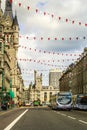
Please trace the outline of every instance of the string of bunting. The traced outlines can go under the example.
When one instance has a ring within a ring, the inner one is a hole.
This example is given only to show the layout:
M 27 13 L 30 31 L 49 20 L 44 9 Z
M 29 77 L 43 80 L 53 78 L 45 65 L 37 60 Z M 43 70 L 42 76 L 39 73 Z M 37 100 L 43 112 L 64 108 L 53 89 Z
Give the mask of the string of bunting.
M 32 7 L 29 5 L 28 5 L 25 7 L 23 3 L 19 2 L 18 3 L 16 1 L 15 4 L 17 3 L 18 6 L 18 7 L 22 8 L 20 7 L 27 9 L 27 11 L 31 11 L 29 10 L 34 9 L 34 11 L 37 15 L 39 13 L 45 16 L 47 16 L 47 15 L 51 17 L 52 19 L 56 18 L 58 22 L 61 21 L 65 21 L 67 23 L 71 23 L 72 25 L 77 24 L 80 26 L 84 26 L 87 27 L 87 23 L 83 23 L 80 21 L 76 20 L 72 20 L 68 18 L 63 18 L 60 16 L 55 15 L 54 13 L 50 13 L 45 11 L 43 12 L 37 8 L 36 9 Z
M 32 62 L 41 63 L 39 64 L 45 65 L 57 67 L 66 67 L 68 66 L 61 65 L 57 65 L 44 63 L 39 60 L 29 59 L 24 59 L 18 58 L 18 62 L 19 61 Z
M 20 59 L 22 58 L 18 59 L 18 60 L 29 61 L 31 62 L 32 61 L 40 63 L 44 63 L 51 62 L 49 63 L 61 62 L 65 62 L 69 61 L 73 60 L 71 61 L 76 61 L 76 59 L 66 59 L 54 60 L 39 60 L 27 59 Z
M 64 68 L 69 66 L 67 65 L 59 65 L 49 64 L 45 63 L 40 60 L 28 59 L 24 59 L 18 58 L 19 61 L 30 62 L 39 63 L 43 65 L 53 66 L 58 67 L 64 67 Z M 86 64 L 82 66 L 85 66 L 83 67 L 87 66 L 87 64 Z M 46 62 L 46 61 L 45 60 L 45 62 Z
M 68 75 L 65 77 L 63 77 L 65 80 L 64 79 L 65 83 L 67 79 L 74 77 L 80 74 L 81 72 L 82 74 L 82 70 L 78 72 L 74 72 L 72 75 Z M 43 76 L 46 76 L 44 73 Z M 26 71 L 25 74 L 27 74 Z M 25 80 L 28 81 L 30 80 Z M 24 73 L 23 72 L 23 74 L 24 74 Z M 29 73 L 28 72 L 28 74 L 29 74 Z
M 19 35 L 19 37 L 20 39 L 25 38 L 27 40 L 42 40 L 40 41 L 46 40 L 51 41 L 49 40 L 61 41 L 59 40 L 65 41 L 66 40 L 73 41 L 77 40 L 75 41 L 80 40 L 86 40 L 87 38 L 86 36 L 82 36 L 78 37 L 80 36 L 72 37 L 53 37 L 55 38 L 51 37 L 46 37 L 40 36 L 42 37 L 37 37 L 33 36 L 33 37 L 28 35 L 24 36 L 23 35 Z M 5 35 L 8 39 L 11 38 L 13 38 L 14 40 L 14 36 L 12 36 L 8 34 L 9 35 Z
M 63 52 L 59 53 L 55 52 L 49 52 L 51 51 L 47 52 L 45 49 L 44 51 L 36 49 L 33 49 L 26 46 L 21 45 L 18 47 L 21 47 L 23 49 L 29 49 L 27 50 L 37 52 L 41 53 L 45 53 L 46 55 L 46 53 L 54 55 L 65 56 L 82 56 L 79 54 L 77 54 L 73 53 L 75 54 L 71 53 L 70 54 L 68 53 L 61 53 Z
M 67 40 L 71 41 L 74 40 L 86 40 L 87 38 L 86 36 L 80 37 L 67 37 L 69 38 L 61 37 L 62 38 L 58 37 L 53 37 L 55 38 L 50 37 L 44 38 L 43 36 L 39 37 L 34 37 L 36 36 L 32 37 L 28 35 L 26 36 L 20 35 L 19 38 L 23 38 L 23 37 L 28 40 L 42 40 L 40 41 L 46 40 L 50 40 L 48 41 L 53 40 L 57 41 L 60 40 L 64 41 Z

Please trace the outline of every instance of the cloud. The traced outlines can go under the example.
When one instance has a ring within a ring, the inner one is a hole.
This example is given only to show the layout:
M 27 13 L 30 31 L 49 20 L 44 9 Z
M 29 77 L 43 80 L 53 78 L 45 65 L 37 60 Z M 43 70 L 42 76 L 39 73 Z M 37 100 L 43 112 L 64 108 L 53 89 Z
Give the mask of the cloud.
M 58 55 L 52 55 L 35 52 L 34 49 L 51 52 L 60 53 L 67 53 L 69 54 L 74 53 L 78 54 L 83 52 L 84 47 L 87 47 L 87 36 L 86 38 L 87 31 L 87 27 L 85 27 L 85 24 L 87 20 L 86 11 L 87 13 L 87 1 L 85 0 L 71 0 L 73 1 L 68 0 L 64 1 L 65 0 L 60 0 L 56 1 L 52 0 L 31 0 L 33 1 L 20 0 L 20 1 L 22 5 L 20 8 L 18 4 L 20 2 L 17 0 L 18 1 L 13 1 L 13 11 L 17 10 L 17 14 L 20 28 L 20 35 L 22 35 L 22 39 L 21 37 L 20 40 L 19 44 L 25 46 L 27 46 L 27 49 L 25 51 L 23 48 L 19 48 L 18 53 L 18 57 L 27 58 L 35 60 L 46 60 L 46 63 L 49 64 L 47 61 L 55 59 L 55 63 L 52 64 L 55 65 L 68 65 L 73 61 L 67 62 L 56 62 L 60 57 L 60 59 L 65 58 L 72 58 L 70 57 L 63 57 L 65 56 L 58 57 Z M 43 72 L 43 75 L 48 75 L 49 70 L 55 68 L 55 66 L 50 66 L 34 62 L 29 62 L 19 61 L 21 68 L 27 68 L 33 71 L 35 69 L 39 71 L 39 72 Z M 33 76 L 29 75 L 28 79 L 24 74 L 23 77 L 24 78 L 30 81 L 33 80 Z M 25 38 L 23 38 L 27 36 L 32 37 L 36 37 L 36 40 L 30 40 Z M 48 83 L 48 77 L 45 76 L 43 83 L 44 84 Z M 2 6 L 3 10 L 5 6 L 4 1 L 2 1 Z M 56 42 L 54 39 L 56 36 L 58 39 Z M 33 49 L 33 51 L 29 51 L 29 47 Z M 30 6 L 30 10 L 27 9 L 27 6 Z M 41 41 L 40 39 L 41 37 L 45 38 Z M 61 20 L 57 19 L 61 16 Z M 86 39 L 84 40 L 83 38 L 85 35 Z M 69 40 L 69 37 L 73 38 L 71 39 L 73 40 Z M 38 9 L 38 11 L 36 14 L 36 9 Z M 72 22 L 73 21 L 76 23 L 72 24 Z M 80 39 L 76 40 L 76 38 L 77 37 Z M 68 22 L 66 22 L 66 19 L 68 19 Z M 81 25 L 79 25 L 79 22 L 81 22 Z M 50 40 L 48 40 L 48 37 L 50 37 Z M 63 38 L 64 36 L 64 40 L 60 40 Z M 30 83 L 24 83 L 27 85 Z M 45 16 L 44 12 L 46 12 Z M 53 14 L 53 19 L 52 17 Z M 39 70 L 44 70 L 42 71 Z

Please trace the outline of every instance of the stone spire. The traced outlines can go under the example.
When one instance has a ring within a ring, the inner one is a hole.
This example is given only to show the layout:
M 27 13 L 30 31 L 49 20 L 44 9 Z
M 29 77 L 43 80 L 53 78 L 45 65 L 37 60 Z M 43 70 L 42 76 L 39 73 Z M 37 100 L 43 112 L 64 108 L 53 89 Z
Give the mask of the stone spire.
M 15 25 L 19 26 L 17 16 L 16 10 L 15 12 L 15 16 L 13 20 L 13 25 Z
M 1 8 L 1 0 L 0 1 L 0 10 Z
M 6 0 L 5 6 L 5 10 L 4 15 L 5 17 L 9 15 L 12 20 L 13 20 L 13 16 L 12 7 L 12 2 L 11 4 L 10 0 Z
M 2 9 L 1 8 L 1 0 L 0 1 L 0 19 L 2 17 L 3 13 Z

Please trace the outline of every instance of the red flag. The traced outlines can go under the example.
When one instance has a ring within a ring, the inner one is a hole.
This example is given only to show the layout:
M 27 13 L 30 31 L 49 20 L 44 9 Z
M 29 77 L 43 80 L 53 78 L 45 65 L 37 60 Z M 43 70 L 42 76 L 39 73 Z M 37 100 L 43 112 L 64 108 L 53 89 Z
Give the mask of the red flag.
M 27 6 L 28 11 L 30 8 L 30 6 Z
M 19 3 L 19 8 L 21 5 L 21 3 Z
M 81 25 L 81 22 L 79 22 L 79 25 Z
M 44 12 L 44 15 L 46 15 L 46 12 Z
M 71 38 L 70 36 L 69 40 L 73 39 Z
M 41 37 L 41 40 L 43 40 L 43 37 Z
M 72 23 L 73 25 L 75 21 L 72 21 Z
M 57 40 L 57 38 L 54 39 Z
M 50 40 L 50 38 L 47 39 Z
M 64 40 L 64 38 L 61 39 Z
M 12 4 L 12 0 L 10 0 L 11 5 Z
M 62 17 L 57 18 L 60 20 L 61 18 Z
M 68 19 L 66 19 L 66 22 L 68 22 Z
M 38 13 L 38 9 L 36 9 L 36 13 Z
M 78 37 L 76 37 L 76 40 L 78 40 Z
M 53 13 L 52 16 L 51 14 L 52 18 L 54 17 Z

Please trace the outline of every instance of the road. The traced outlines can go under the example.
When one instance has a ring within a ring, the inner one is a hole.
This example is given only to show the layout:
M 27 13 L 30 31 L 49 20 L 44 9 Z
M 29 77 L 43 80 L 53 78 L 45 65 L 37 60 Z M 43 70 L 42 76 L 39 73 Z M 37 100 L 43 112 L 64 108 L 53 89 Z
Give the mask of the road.
M 78 111 L 74 110 L 70 111 L 55 111 L 48 108 L 39 108 L 35 107 L 37 108 L 22 108 L 11 111 L 5 113 L 0 115 L 0 130 L 86 130 L 87 128 L 87 111 Z

